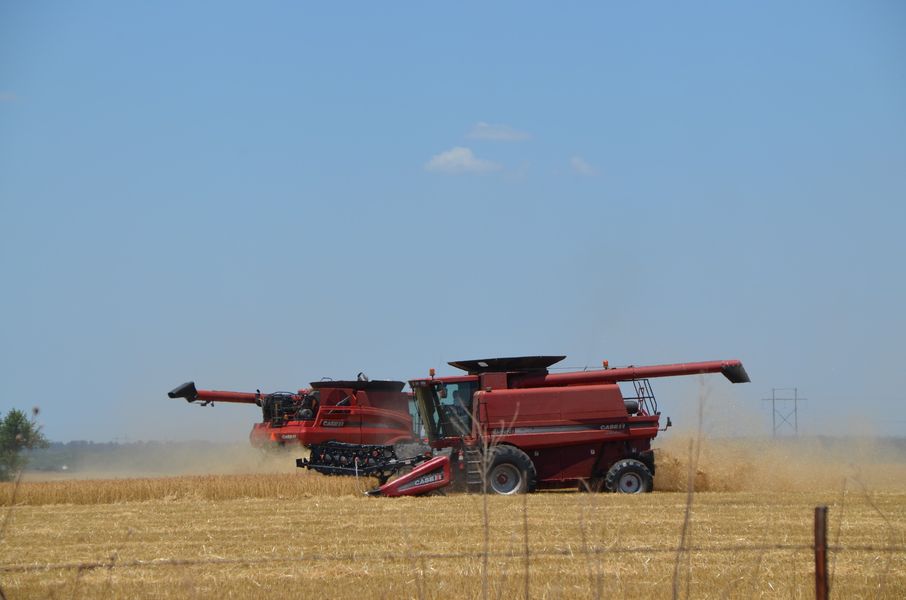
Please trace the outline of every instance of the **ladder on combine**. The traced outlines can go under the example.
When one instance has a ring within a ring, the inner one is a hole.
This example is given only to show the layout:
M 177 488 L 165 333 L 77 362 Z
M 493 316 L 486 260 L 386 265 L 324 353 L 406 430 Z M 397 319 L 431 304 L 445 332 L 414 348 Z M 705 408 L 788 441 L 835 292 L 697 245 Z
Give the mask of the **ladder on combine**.
M 479 448 L 473 448 L 465 447 L 463 456 L 466 468 L 466 484 L 469 492 L 480 493 L 484 491 L 484 479 L 483 456 Z

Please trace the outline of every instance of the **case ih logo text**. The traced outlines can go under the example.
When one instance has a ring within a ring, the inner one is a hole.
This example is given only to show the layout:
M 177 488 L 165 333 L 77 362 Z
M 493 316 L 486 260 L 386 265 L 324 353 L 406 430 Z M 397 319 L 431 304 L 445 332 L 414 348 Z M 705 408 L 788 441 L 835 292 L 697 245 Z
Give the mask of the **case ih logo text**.
M 327 427 L 343 427 L 345 423 L 341 420 L 322 420 L 322 426 Z
M 440 481 L 443 477 L 442 472 L 435 472 L 418 478 L 414 480 L 411 484 L 413 486 L 417 486 L 435 482 Z
M 443 481 L 443 471 L 439 470 L 422 476 L 415 479 L 399 487 L 399 491 L 401 492 L 418 488 L 425 485 Z

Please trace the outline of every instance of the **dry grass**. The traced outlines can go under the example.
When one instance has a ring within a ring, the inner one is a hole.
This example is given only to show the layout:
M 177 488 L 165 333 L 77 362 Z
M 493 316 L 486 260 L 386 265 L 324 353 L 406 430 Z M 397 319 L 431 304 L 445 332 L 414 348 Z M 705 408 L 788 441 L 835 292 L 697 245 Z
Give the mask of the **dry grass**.
M 157 478 L 133 478 L 90 480 L 70 480 L 35 482 L 23 482 L 16 491 L 13 483 L 0 483 L 0 505 L 9 506 L 15 490 L 15 505 L 75 504 L 85 505 L 158 500 L 228 500 L 248 498 L 267 498 L 296 501 L 317 496 L 361 495 L 362 491 L 376 485 L 376 480 L 341 477 L 326 477 L 313 473 L 301 472 L 292 474 L 201 475 Z
M 391 499 L 317 496 L 307 499 L 166 500 L 90 505 L 17 506 L 5 539 L 0 545 L 0 566 L 99 561 L 112 567 L 80 571 L 76 566 L 33 571 L 0 571 L 4 590 L 10 598 L 248 597 L 252 596 L 349 598 L 410 597 L 481 597 L 480 554 L 484 543 L 481 498 L 462 496 Z M 598 588 L 611 597 L 646 598 L 671 595 L 674 555 L 685 507 L 684 493 L 657 493 L 639 497 L 551 493 L 521 498 L 489 497 L 491 555 L 487 580 L 490 598 L 521 596 L 525 587 L 524 516 L 528 522 L 529 588 L 532 597 L 592 598 Z M 830 503 L 831 532 L 842 522 L 841 545 L 903 545 L 902 523 L 906 520 L 906 494 L 850 495 L 843 512 L 834 494 L 707 493 L 698 496 L 689 534 L 691 571 L 682 573 L 691 597 L 809 597 L 811 593 L 811 517 L 814 504 Z M 885 572 L 881 597 L 898 598 L 906 595 L 906 555 L 871 551 L 847 551 L 838 555 L 834 585 L 836 597 L 875 597 Z M 793 550 L 758 550 L 764 544 L 802 546 Z M 154 564 L 198 559 L 214 561 L 201 565 Z M 726 552 L 702 552 L 696 547 L 730 547 Z M 625 547 L 641 549 L 631 554 L 617 551 Z M 435 556 L 450 553 L 470 556 Z
M 390 499 L 361 497 L 367 482 L 302 473 L 26 483 L 18 490 L 17 506 L 7 508 L 11 517 L 0 545 L 0 584 L 8 598 L 245 598 L 250 596 L 340 598 L 504 598 L 529 596 L 537 598 L 659 598 L 673 595 L 675 564 L 679 564 L 678 596 L 700 598 L 813 597 L 812 516 L 815 505 L 829 504 L 831 543 L 848 549 L 831 553 L 835 598 L 906 598 L 906 478 L 896 480 L 889 471 L 902 466 L 871 461 L 846 464 L 803 451 L 785 458 L 781 467 L 753 459 L 780 449 L 730 447 L 708 442 L 702 448 L 699 481 L 711 489 L 736 486 L 737 490 L 696 494 L 680 564 L 676 552 L 686 512 L 686 493 L 662 492 L 640 496 L 563 493 L 543 493 L 517 498 L 465 496 Z M 688 461 L 677 451 L 662 459 L 657 484 L 661 490 L 686 476 Z M 10 487 L 0 487 L 0 498 L 9 501 Z M 485 570 L 482 554 L 486 543 L 490 553 Z M 811 473 L 807 479 L 786 474 Z M 730 461 L 743 461 L 735 471 Z M 484 525 L 486 500 L 488 529 Z

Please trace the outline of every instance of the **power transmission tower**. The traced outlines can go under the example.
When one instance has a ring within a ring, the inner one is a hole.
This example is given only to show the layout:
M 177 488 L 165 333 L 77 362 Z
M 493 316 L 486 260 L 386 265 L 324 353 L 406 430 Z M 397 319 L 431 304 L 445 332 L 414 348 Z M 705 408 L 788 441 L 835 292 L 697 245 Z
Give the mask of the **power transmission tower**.
M 791 388 L 772 388 L 772 396 L 761 400 L 764 402 L 771 402 L 772 412 L 772 423 L 773 431 L 772 436 L 777 437 L 778 433 L 782 433 L 787 430 L 792 430 L 794 436 L 798 436 L 798 413 L 799 403 L 807 401 L 806 398 L 799 397 L 797 387 Z M 792 391 L 792 397 L 779 395 L 777 393 L 784 393 L 788 394 Z

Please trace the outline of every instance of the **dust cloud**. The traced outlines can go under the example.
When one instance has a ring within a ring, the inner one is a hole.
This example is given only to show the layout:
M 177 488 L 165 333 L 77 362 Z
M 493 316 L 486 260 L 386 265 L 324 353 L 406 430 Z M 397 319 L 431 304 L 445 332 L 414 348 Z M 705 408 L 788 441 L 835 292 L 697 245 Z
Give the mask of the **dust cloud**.
M 28 481 L 44 481 L 82 479 L 139 478 L 191 475 L 214 475 L 292 473 L 297 471 L 294 460 L 308 455 L 307 450 L 294 446 L 264 450 L 252 447 L 248 443 L 172 442 L 167 443 L 149 442 L 118 445 L 101 449 L 90 447 L 71 450 L 60 456 L 36 456 L 30 462 L 24 478 Z
M 680 423 L 655 439 L 656 464 L 655 489 L 661 491 L 688 491 L 691 473 L 694 473 L 694 491 L 720 491 L 733 492 L 756 491 L 821 491 L 840 490 L 844 485 L 851 484 L 875 490 L 906 491 L 906 438 L 878 437 L 865 426 L 846 436 L 812 435 L 784 435 L 772 437 L 764 429 L 765 415 L 738 400 L 730 393 L 713 386 L 710 379 L 699 377 L 697 396 L 675 404 L 685 409 L 684 418 L 676 420 Z
M 754 491 L 829 491 L 841 489 L 845 481 L 878 491 L 903 491 L 906 487 L 906 439 L 894 438 L 801 437 L 795 438 L 720 438 L 712 439 L 683 435 L 657 441 L 655 489 L 659 491 L 687 491 L 691 464 L 694 468 L 695 491 L 724 491 L 731 492 Z M 694 444 L 700 444 L 699 453 L 694 450 Z

